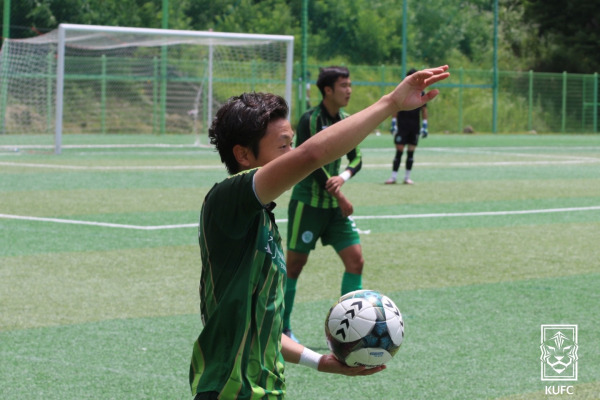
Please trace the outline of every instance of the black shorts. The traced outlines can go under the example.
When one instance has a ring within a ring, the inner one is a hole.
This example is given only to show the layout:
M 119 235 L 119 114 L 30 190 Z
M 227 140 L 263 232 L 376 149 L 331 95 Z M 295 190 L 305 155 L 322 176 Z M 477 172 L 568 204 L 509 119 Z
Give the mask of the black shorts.
M 413 145 L 417 146 L 418 144 L 419 137 L 420 135 L 418 130 L 413 132 L 405 131 L 399 132 L 394 135 L 394 143 L 397 145 Z

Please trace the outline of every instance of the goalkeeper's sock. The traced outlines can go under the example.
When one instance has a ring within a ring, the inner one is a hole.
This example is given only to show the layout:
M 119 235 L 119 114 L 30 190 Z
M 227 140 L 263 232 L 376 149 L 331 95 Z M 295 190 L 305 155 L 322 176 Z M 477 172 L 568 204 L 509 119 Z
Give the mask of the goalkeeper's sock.
M 347 272 L 344 272 L 342 280 L 341 289 L 341 294 L 343 295 L 353 291 L 362 289 L 362 274 L 355 274 Z
M 410 171 L 412 168 L 414 161 L 414 151 L 407 151 L 406 168 L 407 171 Z
M 297 279 L 287 277 L 286 289 L 284 299 L 285 306 L 284 307 L 283 324 L 283 328 L 291 328 L 291 323 L 290 319 L 292 311 L 296 293 Z
M 394 171 L 398 171 L 401 163 L 403 152 L 404 151 L 396 150 L 395 156 L 393 160 L 393 166 L 392 170 Z

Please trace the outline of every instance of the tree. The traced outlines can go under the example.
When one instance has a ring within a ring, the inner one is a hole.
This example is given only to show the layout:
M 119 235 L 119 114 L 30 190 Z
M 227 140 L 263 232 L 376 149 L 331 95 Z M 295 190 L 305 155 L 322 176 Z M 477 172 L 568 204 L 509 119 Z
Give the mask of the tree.
M 557 72 L 568 71 L 572 72 L 589 73 L 597 72 L 600 66 L 600 2 L 588 0 L 574 2 L 569 0 L 557 0 L 550 2 L 538 0 L 524 0 L 524 18 L 526 22 L 536 25 L 539 42 L 538 52 L 535 65 L 536 69 L 542 71 Z
M 500 65 L 506 68 L 559 72 L 597 72 L 600 64 L 600 2 L 595 0 L 558 0 L 550 2 L 541 0 L 500 0 L 500 33 L 499 37 Z M 326 62 L 333 59 L 356 64 L 398 64 L 402 62 L 402 0 L 309 0 L 308 41 L 308 54 L 311 59 Z M 489 68 L 492 62 L 493 20 L 493 0 L 429 0 L 425 2 L 409 0 L 407 35 L 407 52 L 409 65 L 419 67 L 457 60 L 474 68 Z M 302 0 L 169 0 L 169 28 L 292 35 L 296 36 L 295 56 L 300 57 Z M 55 28 L 61 23 L 162 28 L 162 0 L 12 0 L 10 37 L 15 38 L 35 36 Z
M 299 20 L 292 15 L 290 4 L 283 0 L 223 0 L 219 2 L 212 0 L 195 0 L 189 2 L 185 9 L 185 14 L 190 20 L 190 27 L 197 30 L 205 30 L 212 29 L 216 31 L 228 32 L 290 35 L 299 33 Z
M 162 24 L 162 0 L 18 0 L 11 1 L 11 25 L 17 29 L 11 29 L 11 38 L 18 38 L 29 37 L 45 33 L 56 28 L 61 23 L 88 24 L 98 25 L 144 27 L 160 28 Z M 186 29 L 190 26 L 182 11 L 188 0 L 170 1 L 169 24 L 172 29 Z

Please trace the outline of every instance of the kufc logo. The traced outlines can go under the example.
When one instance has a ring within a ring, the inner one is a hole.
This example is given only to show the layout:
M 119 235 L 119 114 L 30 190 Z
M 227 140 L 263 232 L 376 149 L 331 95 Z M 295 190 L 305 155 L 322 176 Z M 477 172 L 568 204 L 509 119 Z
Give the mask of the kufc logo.
M 577 353 L 578 349 L 577 329 L 578 325 L 541 325 L 541 381 L 576 381 L 578 370 L 577 365 L 578 357 Z

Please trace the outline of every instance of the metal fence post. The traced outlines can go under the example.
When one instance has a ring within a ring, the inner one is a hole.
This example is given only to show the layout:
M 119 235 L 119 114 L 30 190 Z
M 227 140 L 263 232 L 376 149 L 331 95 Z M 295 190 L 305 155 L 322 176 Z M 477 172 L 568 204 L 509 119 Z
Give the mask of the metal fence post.
M 106 99 L 107 77 L 107 57 L 103 54 L 101 57 L 101 117 L 101 133 L 104 134 L 106 133 Z
M 564 133 L 566 132 L 566 124 L 567 96 L 567 72 L 565 71 L 563 72 L 562 93 L 562 117 L 561 132 Z
M 598 73 L 594 73 L 593 78 L 593 108 L 592 106 L 593 112 L 593 132 L 596 133 L 598 132 L 598 113 L 599 109 L 598 104 Z
M 529 85 L 528 96 L 529 100 L 528 117 L 528 131 L 532 131 L 533 129 L 533 70 L 529 70 Z
M 46 129 L 47 133 L 52 133 L 53 123 L 52 117 L 53 105 L 53 85 L 54 81 L 53 79 L 54 75 L 53 71 L 54 63 L 54 53 L 49 53 L 47 57 L 47 66 L 46 89 L 46 124 Z
M 459 87 L 458 110 L 458 133 L 461 133 L 463 129 L 463 87 L 464 73 L 464 69 L 461 67 L 459 70 Z

